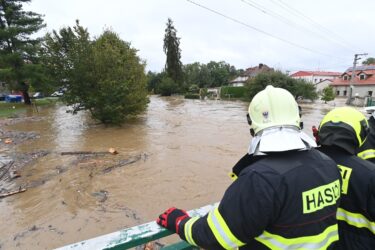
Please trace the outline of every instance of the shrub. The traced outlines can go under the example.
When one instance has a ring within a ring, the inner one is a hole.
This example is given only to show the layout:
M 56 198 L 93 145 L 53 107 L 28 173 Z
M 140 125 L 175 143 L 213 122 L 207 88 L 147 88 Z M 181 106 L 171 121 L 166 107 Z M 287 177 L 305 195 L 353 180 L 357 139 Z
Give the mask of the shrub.
M 244 97 L 246 92 L 246 88 L 244 87 L 238 86 L 240 87 L 227 86 L 223 86 L 225 87 L 221 87 L 221 94 L 220 92 L 221 98 L 242 98 Z
M 195 93 L 188 93 L 183 96 L 187 99 L 200 99 L 200 95 Z

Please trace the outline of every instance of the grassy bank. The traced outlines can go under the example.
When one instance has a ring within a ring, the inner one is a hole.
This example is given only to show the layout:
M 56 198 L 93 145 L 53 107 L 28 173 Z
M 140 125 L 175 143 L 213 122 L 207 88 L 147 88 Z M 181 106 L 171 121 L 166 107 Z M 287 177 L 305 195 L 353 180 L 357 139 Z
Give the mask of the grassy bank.
M 23 103 L 12 103 L 0 102 L 0 118 L 4 118 L 13 117 L 18 114 L 26 111 L 30 109 L 35 109 L 35 104 L 37 107 L 42 106 L 46 106 L 55 104 L 59 99 L 57 98 L 51 98 L 47 97 L 49 98 L 35 99 L 31 100 L 34 104 L 30 105 L 26 105 L 22 102 Z

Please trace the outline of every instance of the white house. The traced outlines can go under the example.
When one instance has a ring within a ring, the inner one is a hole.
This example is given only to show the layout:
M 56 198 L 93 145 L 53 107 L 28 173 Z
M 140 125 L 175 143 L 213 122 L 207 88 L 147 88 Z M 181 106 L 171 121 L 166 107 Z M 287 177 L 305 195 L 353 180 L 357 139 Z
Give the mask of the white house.
M 296 79 L 303 79 L 311 83 L 316 84 L 325 80 L 330 79 L 328 80 L 333 80 L 341 76 L 342 73 L 338 72 L 318 71 L 298 71 L 294 73 L 289 76 Z

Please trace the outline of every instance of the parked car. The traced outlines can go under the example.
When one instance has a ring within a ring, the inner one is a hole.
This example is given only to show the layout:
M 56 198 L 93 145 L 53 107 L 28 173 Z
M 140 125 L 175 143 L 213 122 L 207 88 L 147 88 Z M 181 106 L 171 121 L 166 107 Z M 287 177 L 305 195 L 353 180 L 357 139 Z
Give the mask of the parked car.
M 65 94 L 61 91 L 56 91 L 50 95 L 53 97 L 60 97 L 64 95 Z
M 41 92 L 37 92 L 32 96 L 34 99 L 43 98 L 44 96 L 42 92 Z
M 5 102 L 12 103 L 22 102 L 23 98 L 22 95 L 17 95 L 11 94 L 13 95 L 6 95 L 5 98 Z

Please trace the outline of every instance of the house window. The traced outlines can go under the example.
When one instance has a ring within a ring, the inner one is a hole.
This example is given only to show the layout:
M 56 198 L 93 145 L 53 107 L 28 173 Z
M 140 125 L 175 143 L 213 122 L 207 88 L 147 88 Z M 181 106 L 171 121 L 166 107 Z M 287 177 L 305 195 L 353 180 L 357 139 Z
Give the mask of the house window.
M 348 80 L 348 76 L 345 75 L 343 78 L 345 79 L 343 80 Z
M 340 91 L 338 91 L 340 90 L 336 91 L 336 95 L 339 96 L 340 95 Z
M 345 89 L 343 92 L 344 97 L 345 96 L 347 95 L 347 91 Z
M 368 91 L 368 96 L 372 96 L 373 92 L 374 91 Z
M 365 80 L 365 74 L 360 74 L 360 80 Z

